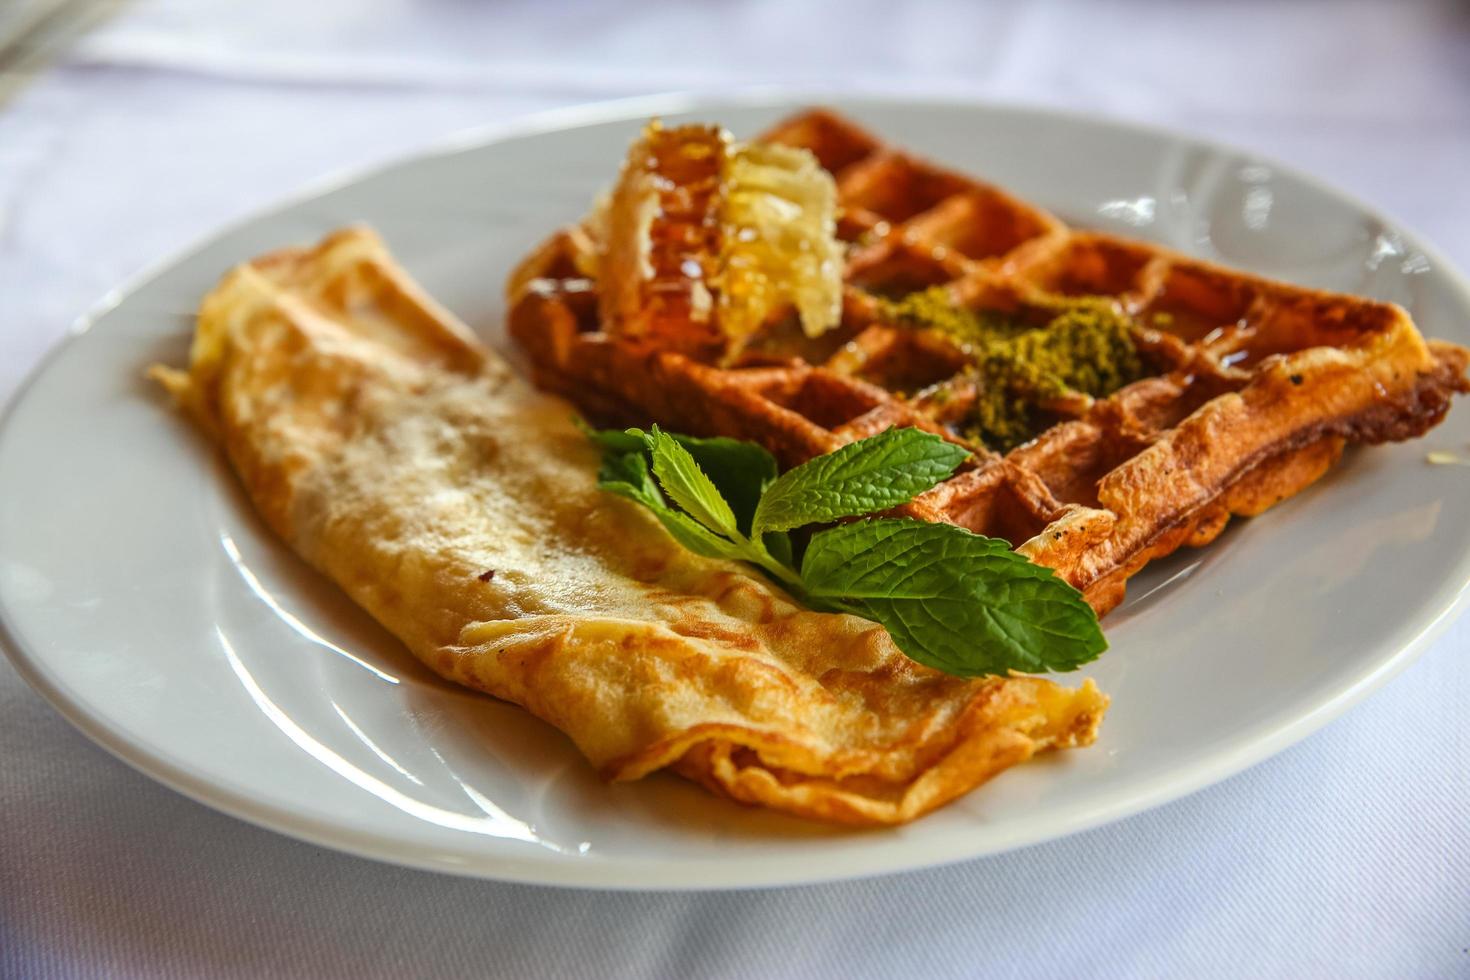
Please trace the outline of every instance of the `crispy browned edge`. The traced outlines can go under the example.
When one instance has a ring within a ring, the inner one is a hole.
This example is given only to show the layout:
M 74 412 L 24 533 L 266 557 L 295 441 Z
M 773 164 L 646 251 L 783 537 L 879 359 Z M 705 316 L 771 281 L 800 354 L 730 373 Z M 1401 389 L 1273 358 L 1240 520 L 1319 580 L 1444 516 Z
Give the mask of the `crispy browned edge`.
M 1095 405 L 1084 418 L 1059 426 L 1005 457 L 991 456 L 905 507 L 910 516 L 976 527 L 975 515 L 1007 505 L 1026 513 L 1037 534 L 1011 541 L 1036 562 L 1054 567 L 1103 614 L 1122 601 L 1128 578 L 1147 563 L 1184 545 L 1204 546 L 1221 533 L 1232 515 L 1253 516 L 1304 489 L 1327 471 L 1348 442 L 1372 443 L 1418 437 L 1442 419 L 1454 394 L 1470 390 L 1465 375 L 1470 352 L 1448 342 L 1424 342 L 1405 311 L 1395 305 L 1274 282 L 1154 246 L 1094 232 L 1072 232 L 1055 219 L 1037 220 L 1037 235 L 999 259 L 972 270 L 962 288 L 991 290 L 999 280 L 1026 289 L 1057 272 L 1077 242 L 1139 253 L 1141 267 L 1158 281 L 1176 268 L 1198 281 L 1263 297 L 1274 315 L 1297 318 L 1312 328 L 1352 325 L 1351 338 L 1335 347 L 1345 363 L 1314 364 L 1313 347 L 1267 357 L 1230 389 L 1135 446 L 1135 452 L 1097 480 L 1099 488 L 1119 498 L 1142 497 L 1150 508 L 1144 520 L 1113 521 L 1104 500 L 1086 507 L 1058 501 L 1037 474 L 1036 460 L 1049 456 L 1052 470 L 1069 465 L 1067 440 L 1090 430 L 1094 447 L 1103 432 L 1118 441 L 1136 417 L 1128 405 L 1144 392 L 1126 390 Z M 634 424 L 656 421 L 696 434 L 729 436 L 761 442 L 789 466 L 892 424 L 915 424 L 945 434 L 944 430 L 872 385 L 804 362 L 741 370 L 719 368 L 676 352 L 623 342 L 587 327 L 586 299 L 563 288 L 576 277 L 573 232 L 558 232 L 523 261 L 510 280 L 510 334 L 530 355 L 536 383 L 567 396 L 601 421 Z M 760 394 L 771 383 L 820 388 L 829 402 L 867 398 L 875 409 L 833 430 Z M 1174 491 L 1177 480 L 1204 475 L 1208 483 L 1186 496 Z M 899 231 L 863 250 L 913 246 Z M 851 126 L 818 109 L 824 126 Z M 989 187 L 1004 206 L 1028 207 Z M 779 132 L 806 124 L 800 116 L 775 128 Z

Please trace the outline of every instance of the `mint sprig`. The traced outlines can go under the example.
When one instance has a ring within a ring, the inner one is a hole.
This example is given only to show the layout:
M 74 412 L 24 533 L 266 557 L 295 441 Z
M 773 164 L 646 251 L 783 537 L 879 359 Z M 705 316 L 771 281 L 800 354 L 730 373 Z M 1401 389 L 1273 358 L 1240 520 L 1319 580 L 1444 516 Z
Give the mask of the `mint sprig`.
M 827 523 L 843 518 L 865 515 L 899 506 L 948 477 L 970 455 L 964 448 L 914 428 L 898 428 L 847 445 L 795 467 L 775 480 L 761 497 L 753 519 L 758 530 L 787 530 L 815 523 Z
M 702 438 L 670 433 L 672 439 L 689 451 L 701 469 L 711 478 L 734 512 L 740 532 L 748 534 L 754 513 L 764 492 L 777 477 L 778 470 L 775 458 L 758 444 L 722 437 Z M 629 455 L 643 459 L 647 473 L 646 434 L 638 430 L 595 430 L 582 424 L 583 431 L 604 451 L 603 478 L 607 478 L 609 465 L 621 466 Z
M 1076 669 L 1106 648 L 1095 615 L 1077 591 L 1056 577 L 1054 572 L 1015 553 L 1004 540 L 976 535 L 955 526 L 904 519 L 880 519 L 844 524 L 813 536 L 800 567 L 804 586 L 812 597 L 859 602 L 864 614 L 886 626 L 902 650 L 923 649 L 923 656 L 909 656 L 949 673 L 963 675 Z
M 1094 613 L 1079 592 L 1046 569 L 1013 552 L 1005 540 L 983 537 L 953 525 L 889 518 L 868 518 L 815 531 L 798 562 L 789 531 L 870 514 L 901 505 L 951 475 L 968 455 L 964 449 L 914 428 L 892 429 L 821 456 L 778 476 L 774 458 L 758 445 L 729 439 L 705 439 L 669 434 L 655 426 L 649 430 L 587 431 L 604 452 L 599 485 L 648 507 L 683 546 L 704 556 L 745 561 L 756 565 L 811 607 L 851 613 L 883 624 L 903 653 L 922 664 L 959 676 L 1070 670 L 1097 657 L 1107 646 Z

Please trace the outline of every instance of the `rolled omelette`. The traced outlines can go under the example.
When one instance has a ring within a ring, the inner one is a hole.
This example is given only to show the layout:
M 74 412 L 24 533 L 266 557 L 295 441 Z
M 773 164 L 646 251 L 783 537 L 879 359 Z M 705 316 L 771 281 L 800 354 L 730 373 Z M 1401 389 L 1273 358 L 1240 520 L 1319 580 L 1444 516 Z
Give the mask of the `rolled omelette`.
M 905 658 L 883 628 L 857 617 L 808 611 L 752 569 L 686 552 L 643 508 L 597 489 L 598 452 L 576 427 L 568 404 L 536 391 L 409 278 L 371 230 L 349 227 L 312 248 L 269 253 L 229 272 L 201 304 L 187 372 L 158 367 L 152 373 L 222 448 L 265 521 L 296 553 L 340 586 L 430 668 L 449 680 L 517 704 L 564 732 L 606 779 L 627 781 L 666 767 L 736 801 L 852 825 L 899 824 L 932 810 L 1042 750 L 1091 744 L 1108 702 L 1090 680 L 1073 690 L 1033 676 L 957 679 Z

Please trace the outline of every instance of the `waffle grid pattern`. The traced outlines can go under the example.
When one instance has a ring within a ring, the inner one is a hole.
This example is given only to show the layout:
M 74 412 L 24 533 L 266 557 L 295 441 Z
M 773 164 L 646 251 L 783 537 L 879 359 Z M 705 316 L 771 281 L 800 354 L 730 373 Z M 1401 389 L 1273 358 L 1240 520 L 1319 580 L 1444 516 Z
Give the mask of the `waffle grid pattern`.
M 1122 600 L 1126 579 L 1153 558 L 1216 538 L 1232 515 L 1255 515 L 1320 478 L 1349 441 L 1375 442 L 1416 436 L 1440 420 L 1454 392 L 1466 390 L 1464 349 L 1425 341 L 1398 306 L 1266 280 L 1137 242 L 1077 229 L 1002 190 L 912 157 L 830 111 L 812 110 L 780 123 L 762 139 L 808 149 L 835 178 L 842 210 L 838 235 L 850 244 L 842 326 L 827 337 L 807 341 L 791 324 L 777 324 L 733 366 L 711 365 L 677 352 L 623 342 L 599 330 L 595 282 L 583 274 L 587 237 L 580 229 L 561 231 L 530 256 L 510 279 L 511 333 L 531 356 L 536 379 L 605 422 L 638 424 L 655 421 L 682 432 L 754 439 L 789 466 L 894 425 L 917 425 L 971 448 L 974 461 L 903 511 L 1006 539 L 1033 560 L 1054 567 L 1104 613 Z M 895 297 L 941 285 L 963 306 L 1042 320 L 1050 297 L 1110 296 L 1136 318 L 1134 339 L 1152 372 L 1101 400 L 1076 392 L 1047 401 L 1045 429 L 1005 455 L 966 439 L 962 423 L 977 396 L 965 353 L 941 337 L 884 322 L 879 296 Z

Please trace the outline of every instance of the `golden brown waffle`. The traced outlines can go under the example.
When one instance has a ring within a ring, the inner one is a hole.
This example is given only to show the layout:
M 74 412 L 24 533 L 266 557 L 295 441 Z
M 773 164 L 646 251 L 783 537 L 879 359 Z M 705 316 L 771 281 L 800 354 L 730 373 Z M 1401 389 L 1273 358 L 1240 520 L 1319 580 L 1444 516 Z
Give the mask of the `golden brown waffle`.
M 842 213 L 838 233 L 849 244 L 843 317 L 838 331 L 808 340 L 789 322 L 773 322 L 733 365 L 603 333 L 582 229 L 560 231 L 527 258 L 509 280 L 510 332 L 530 356 L 538 383 L 567 396 L 602 423 L 662 424 L 675 431 L 749 439 L 763 444 L 788 466 L 895 425 L 920 426 L 974 450 L 973 463 L 902 510 L 1008 540 L 1032 560 L 1055 569 L 1103 613 L 1122 600 L 1126 579 L 1154 557 L 1214 539 L 1232 515 L 1254 516 L 1317 480 L 1350 442 L 1374 443 L 1416 437 L 1441 420 L 1454 393 L 1470 390 L 1465 376 L 1470 351 L 1423 339 L 1404 310 L 1394 305 L 1271 281 L 1134 241 L 1069 228 L 1049 213 L 981 182 L 931 165 L 891 147 L 834 113 L 816 109 L 788 119 L 762 139 L 808 149 L 835 176 Z M 1099 400 L 1074 392 L 1046 402 L 1046 425 L 1036 437 L 1002 455 L 964 436 L 961 421 L 976 397 L 965 354 L 944 338 L 887 323 L 878 296 L 900 296 L 940 284 L 963 306 L 1023 317 L 1039 315 L 1056 295 L 1114 297 L 1136 320 L 1134 336 L 1149 375 Z

